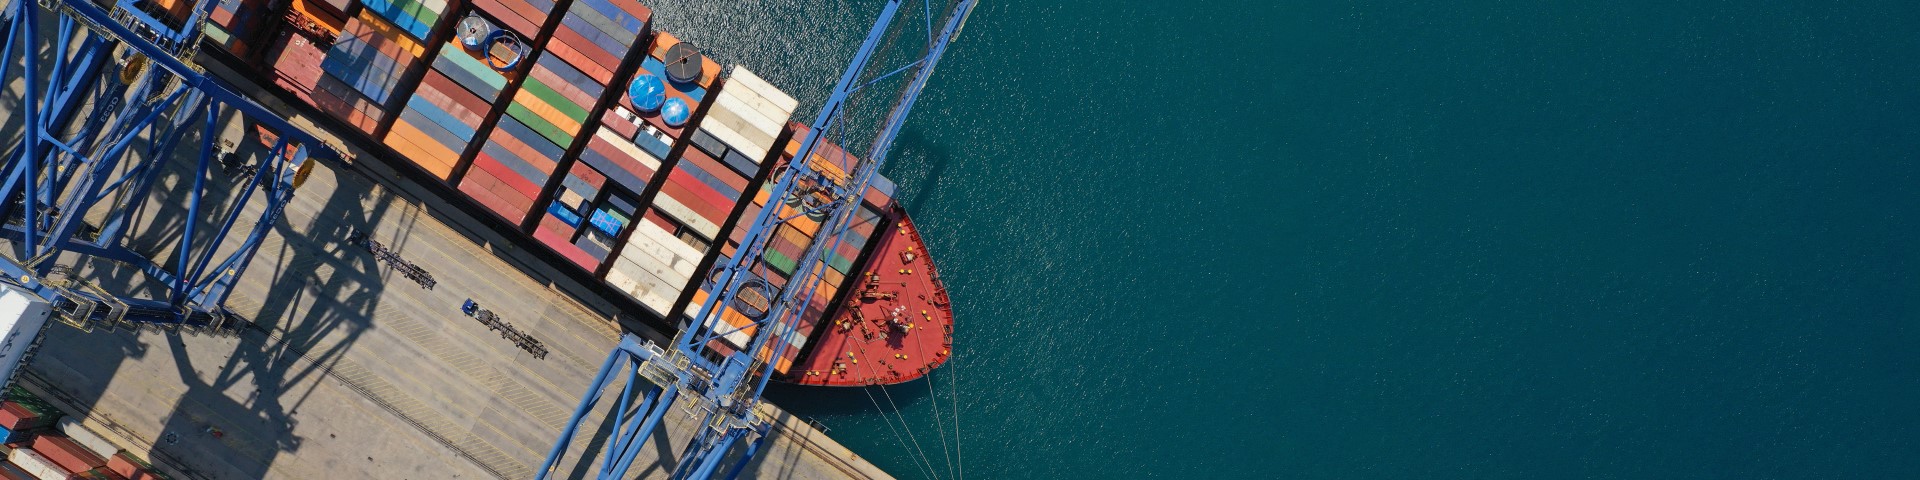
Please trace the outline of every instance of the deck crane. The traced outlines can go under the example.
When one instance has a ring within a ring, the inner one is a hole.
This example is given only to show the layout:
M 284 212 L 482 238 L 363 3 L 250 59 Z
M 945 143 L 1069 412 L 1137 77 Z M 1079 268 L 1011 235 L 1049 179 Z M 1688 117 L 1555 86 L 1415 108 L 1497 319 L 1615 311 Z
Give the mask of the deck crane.
M 769 206 L 761 210 L 747 231 L 736 253 L 705 280 L 711 293 L 666 349 L 627 334 L 609 355 L 536 474 L 541 480 L 553 475 L 583 420 L 592 412 L 619 369 L 625 378 L 618 409 L 608 415 L 611 432 L 598 468 L 598 479 L 623 479 L 638 452 L 673 404 L 687 401 L 700 426 L 670 473 L 672 478 L 712 479 L 725 459 L 734 459 L 724 477 L 736 478 L 757 453 L 770 432 L 770 425 L 755 414 L 761 395 L 788 341 L 807 309 L 821 278 L 800 273 L 778 291 L 746 279 L 768 246 L 774 228 L 803 214 L 822 219 L 820 234 L 805 250 L 795 272 L 815 272 L 843 239 L 862 196 L 887 158 L 888 150 L 949 43 L 960 31 L 977 0 L 955 1 L 940 30 L 935 30 L 934 6 L 925 5 L 927 41 L 923 55 L 894 70 L 869 78 L 867 67 L 884 60 L 876 57 L 891 25 L 902 9 L 902 0 L 888 1 L 811 126 L 787 170 L 770 189 Z M 879 124 L 866 155 L 844 178 L 827 178 L 810 165 L 816 149 L 828 135 L 845 135 L 854 96 L 882 81 L 913 71 Z M 751 331 L 751 340 L 743 350 L 722 355 L 708 348 L 709 343 L 727 334 Z M 791 195 L 828 199 L 791 212 L 776 205 Z M 734 306 L 753 322 L 747 327 L 734 327 L 720 318 L 726 306 Z M 733 447 L 745 443 L 744 452 L 733 452 Z
M 21 140 L 7 145 L 0 169 L 0 236 L 11 242 L 0 263 L 8 301 L 18 294 L 50 307 L 47 317 L 1 319 L 12 325 L 0 342 L 0 382 L 7 381 L 35 347 L 49 317 L 86 330 L 151 326 L 209 333 L 231 332 L 230 314 L 222 304 L 317 158 L 338 158 L 335 150 L 204 72 L 195 60 L 204 24 L 217 2 L 201 0 L 184 20 L 148 13 L 146 1 L 12 0 L 0 16 L 0 86 L 22 81 L 25 94 L 4 104 L 9 126 L 20 126 Z M 147 204 L 168 163 L 196 127 L 199 147 L 180 234 L 131 246 L 127 233 Z M 238 159 L 242 187 L 210 196 L 209 172 L 216 157 L 233 154 L 219 143 L 220 115 L 229 110 L 276 134 L 277 140 L 267 154 Z M 108 261 L 142 272 L 159 293 L 142 297 L 112 292 L 81 279 L 69 263 L 76 258 Z M 228 238 L 244 234 L 236 248 Z M 213 198 L 238 199 L 224 204 Z

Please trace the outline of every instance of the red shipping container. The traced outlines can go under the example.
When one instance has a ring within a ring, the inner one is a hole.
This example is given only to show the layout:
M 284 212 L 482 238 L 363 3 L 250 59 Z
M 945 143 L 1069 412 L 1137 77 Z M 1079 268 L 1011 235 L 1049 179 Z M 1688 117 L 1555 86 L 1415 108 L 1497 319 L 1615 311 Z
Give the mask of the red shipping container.
M 106 468 L 110 472 L 128 480 L 157 480 L 162 478 L 151 465 L 144 461 L 133 457 L 128 452 L 122 451 L 109 458 Z
M 683 186 L 670 180 L 661 184 L 659 195 L 663 195 L 689 209 L 695 214 L 705 219 L 709 222 L 717 224 L 723 221 L 725 213 L 703 201 L 689 191 Z M 656 199 L 655 204 L 659 204 L 660 200 Z
M 472 199 L 496 214 L 512 223 L 517 224 L 524 218 L 526 207 L 517 208 L 510 202 L 502 198 L 494 191 L 479 186 L 475 183 L 463 183 L 460 190 Z M 483 172 L 477 170 L 469 172 L 469 177 L 487 175 Z
M 705 153 L 695 148 L 683 149 L 682 162 L 690 161 L 701 170 L 737 191 L 744 191 L 747 185 L 747 180 L 732 169 L 721 164 Z
M 34 411 L 16 402 L 6 401 L 0 405 L 0 425 L 12 431 L 28 430 L 53 425 L 58 418 L 54 415 Z
M 651 9 L 633 0 L 610 0 L 606 3 L 632 14 L 635 18 L 645 22 L 650 22 L 651 13 Z
M 565 82 L 557 73 L 537 65 L 530 73 L 532 77 L 557 93 L 563 98 L 583 108 L 590 107 L 596 102 L 596 98 L 570 83 Z
M 604 156 L 616 166 L 632 174 L 636 178 L 643 182 L 650 181 L 654 175 L 654 171 L 631 156 L 598 136 L 596 136 L 588 142 L 590 149 Z M 629 186 L 637 189 L 641 186 Z
M 542 172 L 550 175 L 555 164 L 554 159 L 543 155 L 525 142 L 547 142 L 550 146 L 552 142 L 542 137 L 536 137 L 532 139 L 522 139 L 512 135 L 505 131 L 496 130 L 488 138 L 501 147 L 518 156 L 529 165 Z
M 670 220 L 655 208 L 648 208 L 643 215 L 643 218 L 653 224 L 668 232 L 675 232 L 679 227 L 676 223 Z
M 51 435 L 40 435 L 30 441 L 28 447 L 64 469 L 69 471 L 78 472 L 86 471 L 106 465 L 106 460 L 84 448 L 66 437 Z
M 604 186 L 606 178 L 603 174 L 597 171 L 592 167 L 584 163 L 576 163 L 570 172 L 573 176 L 590 185 L 596 188 L 600 188 Z
M 716 223 L 723 223 L 727 214 L 737 202 L 723 195 L 683 170 L 677 169 L 669 173 L 667 185 L 677 185 L 684 194 L 678 194 L 674 195 L 676 199 L 684 203 L 700 203 L 707 207 L 712 209 L 714 213 L 707 216 Z M 687 206 L 697 210 L 702 207 L 689 204 Z
M 472 4 L 496 17 L 510 29 L 526 37 L 530 37 L 539 32 L 540 26 L 546 19 L 546 14 L 537 9 L 523 0 L 473 0 Z
M 428 74 L 423 79 L 423 85 L 430 85 L 442 95 L 450 99 L 469 115 L 473 115 L 475 119 L 469 126 L 477 126 L 479 117 L 483 116 L 490 111 L 490 105 L 475 95 L 446 77 L 438 71 L 428 70 Z
M 564 235 L 544 229 L 535 231 L 534 237 L 542 243 L 584 269 L 593 270 L 599 266 L 600 261 L 595 259 L 583 250 L 569 242 Z
M 618 67 L 621 59 L 601 48 L 596 44 L 568 26 L 563 24 L 556 30 L 554 39 L 569 50 L 586 60 L 582 62 L 568 61 L 574 67 L 584 69 L 592 66 L 596 66 L 603 70 L 610 70 Z M 603 85 L 607 80 L 596 77 Z
M 484 161 L 475 160 L 474 165 L 484 170 L 495 180 L 495 184 L 506 188 L 528 198 L 536 197 L 541 186 L 532 184 L 523 179 L 519 174 L 490 157 L 486 157 Z M 479 155 L 485 156 L 484 152 Z
M 563 221 L 558 218 L 551 215 L 543 215 L 538 227 L 538 231 L 543 231 L 550 232 L 562 238 L 567 238 L 571 236 L 575 229 L 575 227 L 568 225 Z
M 518 175 L 495 175 L 501 185 L 493 190 L 504 199 L 531 199 L 537 196 L 543 185 L 534 183 L 530 180 Z M 542 183 L 547 179 L 541 178 Z
M 630 139 L 636 136 L 639 132 L 638 125 L 623 118 L 616 114 L 615 110 L 610 108 L 603 114 L 602 123 L 605 127 L 619 134 L 622 139 Z M 619 94 L 623 104 L 627 104 L 626 97 L 624 93 Z M 625 92 L 624 87 L 619 90 Z

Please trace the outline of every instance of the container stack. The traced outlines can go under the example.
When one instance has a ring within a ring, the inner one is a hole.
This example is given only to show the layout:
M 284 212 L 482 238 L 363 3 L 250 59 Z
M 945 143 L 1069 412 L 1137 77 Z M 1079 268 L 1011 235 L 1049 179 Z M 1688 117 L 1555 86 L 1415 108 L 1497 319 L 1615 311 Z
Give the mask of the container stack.
M 669 33 L 657 32 L 640 69 L 634 73 L 634 83 L 651 83 L 657 90 L 629 85 L 629 92 L 601 117 L 603 134 L 589 142 L 589 150 L 610 154 L 603 161 L 633 175 L 634 184 L 644 186 L 660 171 L 674 145 L 688 133 L 683 128 L 694 121 L 689 117 L 708 99 L 707 90 L 713 86 L 721 70 L 718 64 L 703 56 L 699 57 L 701 77 L 686 83 L 672 81 L 666 69 L 667 51 L 683 43 Z M 662 184 L 652 206 L 640 211 L 644 222 L 632 222 L 633 230 L 606 277 L 608 283 L 664 317 L 691 280 L 698 265 L 732 205 L 696 211 L 686 208 L 661 209 L 662 197 L 691 195 L 684 188 Z M 658 96 L 637 101 L 632 94 L 638 89 Z M 663 201 L 684 207 L 679 198 Z
M 0 402 L 0 435 L 5 436 L 4 443 L 11 449 L 0 464 L 0 478 L 55 479 L 94 479 L 154 480 L 164 478 L 153 466 L 116 446 L 102 437 L 82 427 L 79 421 L 71 417 L 63 417 L 60 411 L 16 385 L 8 391 L 4 402 Z
M 465 194 L 501 217 L 516 224 L 525 219 L 544 182 L 558 163 L 564 152 L 562 148 L 548 140 L 511 115 L 501 115 L 495 127 L 486 137 L 486 142 L 461 181 L 459 188 Z
M 538 135 L 524 140 L 543 139 L 558 148 L 566 149 L 585 124 L 588 112 L 600 95 L 605 92 L 605 86 L 593 80 L 557 56 L 541 55 L 507 108 L 507 115 Z
M 432 29 L 440 21 L 448 6 L 445 0 L 361 0 L 365 12 L 371 12 L 389 21 L 395 27 L 407 33 L 417 42 L 422 42 L 429 37 Z
M 439 51 L 384 140 L 387 145 L 419 167 L 443 180 L 450 178 L 462 154 L 475 137 L 483 118 L 489 114 L 507 83 L 507 77 L 484 62 L 481 46 L 468 46 L 459 36 L 439 46 Z M 461 21 L 465 24 L 490 33 L 494 26 L 477 16 Z
M 503 27 L 517 34 L 523 39 L 533 38 L 539 33 L 547 18 L 547 12 L 553 11 L 554 5 L 551 0 L 473 0 L 468 3 L 495 20 L 495 24 Z
M 569 168 L 558 189 L 553 192 L 543 216 L 536 226 L 535 238 L 589 272 L 598 269 L 614 249 L 616 236 L 640 214 L 636 199 L 660 164 L 655 158 L 651 164 L 643 163 L 636 157 L 646 155 L 618 135 L 599 127 L 586 148 Z M 571 5 L 547 45 L 547 54 L 564 66 L 576 69 L 588 81 L 573 86 L 582 90 L 596 90 L 595 98 L 624 95 L 624 89 L 606 89 L 624 58 L 646 33 L 652 11 L 630 0 L 580 0 Z M 581 123 L 597 121 L 589 111 Z
M 284 30 L 294 30 L 286 26 L 298 25 L 303 26 L 308 22 L 293 23 L 307 16 L 327 16 L 337 32 L 341 20 L 345 18 L 344 13 L 348 0 L 292 0 L 288 14 L 277 18 L 270 0 L 220 0 L 209 14 L 208 21 L 203 28 L 207 38 L 232 53 L 244 57 L 250 55 L 258 46 L 247 43 L 264 29 L 279 27 Z M 155 2 L 177 18 L 184 18 L 182 8 L 191 8 L 196 2 L 184 0 L 173 0 L 169 2 Z
M 320 65 L 323 72 L 311 94 L 316 107 L 366 134 L 372 135 L 382 118 L 387 115 L 387 105 L 406 70 L 425 53 L 422 44 L 407 33 L 375 15 L 373 10 L 367 9 L 349 20 Z
M 694 218 L 695 222 L 685 222 L 688 227 L 705 226 L 705 220 L 722 225 L 729 221 L 726 217 L 741 200 L 753 180 L 759 176 L 785 125 L 798 105 L 797 101 L 742 66 L 734 66 L 725 84 L 717 90 L 714 103 L 696 130 L 689 135 L 690 144 L 668 177 L 654 203 L 655 209 L 678 218 Z M 718 250 L 722 261 L 733 253 L 748 225 L 736 225 L 729 240 L 708 245 L 707 250 Z M 721 316 L 734 325 L 745 327 L 750 321 L 729 307 Z M 698 307 L 693 304 L 705 301 L 709 287 L 703 287 L 683 314 L 690 316 Z M 707 238 L 717 237 L 720 229 L 716 227 L 710 232 L 696 230 Z M 730 337 L 740 341 L 751 333 L 744 331 Z M 740 221 L 749 224 L 752 217 L 743 216 Z M 719 216 L 707 217 L 708 212 L 716 210 Z
M 548 53 L 565 61 L 602 85 L 610 84 L 614 72 L 645 31 L 651 16 L 650 9 L 631 0 L 576 0 L 562 18 L 562 22 L 546 45 Z
M 11 444 L 28 440 L 37 433 L 53 427 L 59 419 L 60 412 L 28 395 L 21 389 L 14 387 L 8 395 L 9 399 L 0 403 L 0 443 Z
M 488 150 L 475 163 L 475 170 L 486 169 L 484 173 L 469 172 L 468 180 L 491 178 L 503 186 L 493 191 L 498 197 L 495 205 L 489 205 L 504 217 L 517 222 L 526 217 L 547 181 L 553 175 L 566 150 L 583 127 L 589 110 L 606 88 L 556 56 L 541 55 L 506 108 L 489 140 Z
M 264 69 L 270 73 L 273 84 L 292 94 L 308 105 L 319 105 L 314 95 L 324 74 L 321 67 L 328 51 L 346 26 L 345 16 L 322 7 L 328 4 L 300 0 L 293 2 L 280 31 L 275 34 L 273 44 L 263 57 Z
M 124 450 L 122 450 L 107 459 L 106 470 L 126 480 L 158 480 L 165 478 L 149 463 Z

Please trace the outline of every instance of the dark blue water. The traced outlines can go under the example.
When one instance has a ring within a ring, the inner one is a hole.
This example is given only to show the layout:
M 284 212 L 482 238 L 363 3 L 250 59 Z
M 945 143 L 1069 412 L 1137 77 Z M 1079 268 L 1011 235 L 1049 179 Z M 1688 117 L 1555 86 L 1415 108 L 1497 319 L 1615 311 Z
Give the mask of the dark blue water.
M 960 463 L 971 478 L 1911 478 L 1920 468 L 1920 363 L 1916 359 L 1920 120 L 1920 8 L 1909 2 L 1582 2 L 1440 1 L 1298 2 L 986 1 L 941 67 L 888 168 L 927 235 L 957 303 L 959 358 L 935 376 L 936 394 L 923 382 L 868 392 L 774 391 L 776 402 L 828 424 L 834 437 L 902 478 L 953 477 L 939 439 L 958 407 Z M 879 3 L 793 0 L 758 5 L 662 4 L 658 24 L 752 67 L 816 108 Z M 933 466 L 924 468 L 887 407 L 890 395 Z

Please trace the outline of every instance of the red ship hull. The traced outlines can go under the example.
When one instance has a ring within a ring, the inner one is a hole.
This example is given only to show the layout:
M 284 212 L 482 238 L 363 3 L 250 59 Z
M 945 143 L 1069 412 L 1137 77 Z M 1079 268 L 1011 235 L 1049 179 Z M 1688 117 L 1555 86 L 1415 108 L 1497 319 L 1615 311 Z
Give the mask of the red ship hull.
M 857 277 L 848 279 L 844 298 L 828 313 L 833 320 L 820 324 L 809 343 L 808 351 L 778 380 L 788 383 L 817 386 L 857 386 L 898 384 L 921 378 L 945 362 L 952 354 L 952 311 L 945 288 L 916 228 L 903 209 L 896 204 L 888 213 L 873 246 L 866 264 Z

